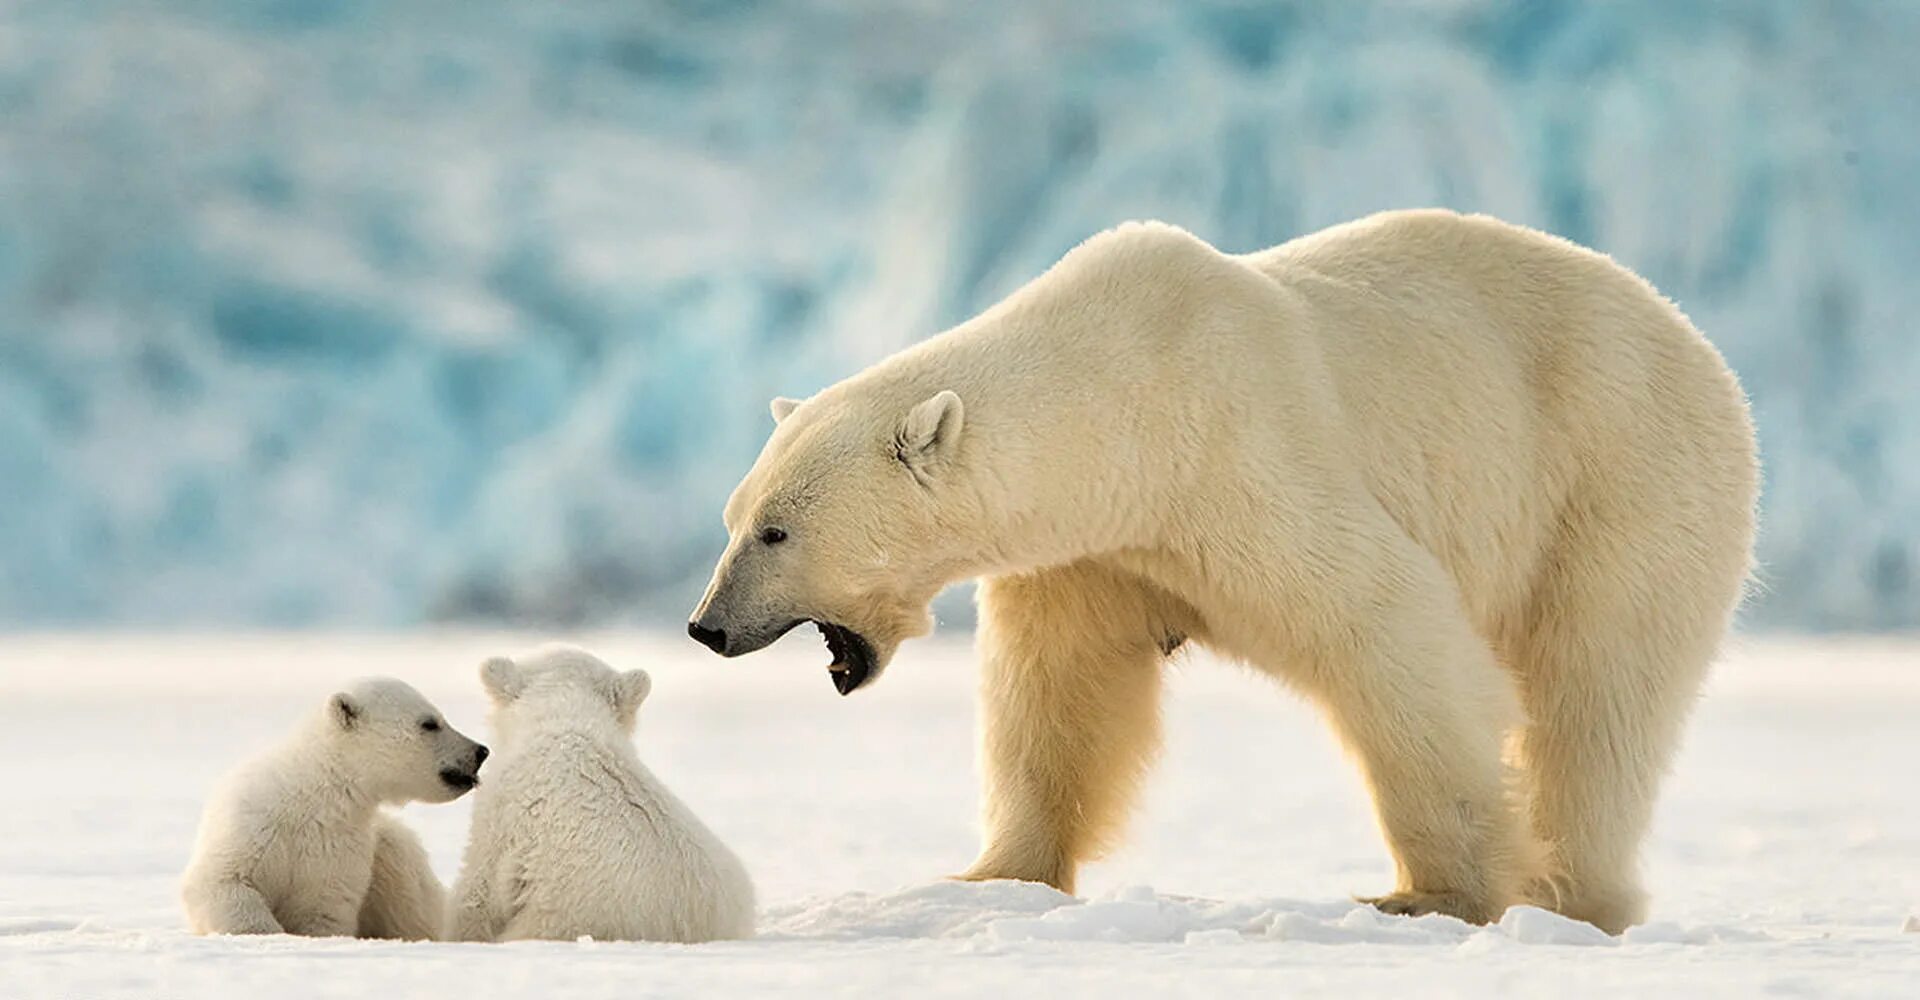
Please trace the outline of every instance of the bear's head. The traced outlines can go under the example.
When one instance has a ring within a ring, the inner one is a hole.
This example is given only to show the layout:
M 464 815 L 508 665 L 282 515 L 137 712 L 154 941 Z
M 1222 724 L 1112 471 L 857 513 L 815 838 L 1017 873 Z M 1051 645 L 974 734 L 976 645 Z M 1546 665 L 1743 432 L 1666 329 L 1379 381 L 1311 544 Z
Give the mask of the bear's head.
M 488 755 L 488 749 L 453 729 L 430 701 L 409 685 L 391 678 L 364 679 L 333 695 L 325 706 L 321 729 L 328 744 L 358 782 L 381 801 L 397 804 L 410 801 L 447 802 L 457 798 L 478 785 L 478 771 Z
M 964 473 L 961 399 L 951 390 L 903 399 L 893 393 L 848 391 L 846 382 L 802 404 L 779 398 L 771 404 L 777 427 L 750 471 L 728 500 L 723 517 L 731 540 L 689 625 L 689 635 L 725 657 L 759 650 L 802 622 L 817 624 L 831 652 L 830 675 L 841 694 L 848 694 L 879 675 L 903 640 L 931 630 L 930 601 L 946 583 L 966 575 L 982 534 L 979 492 Z
M 651 690 L 650 676 L 643 670 L 616 671 L 587 651 L 567 645 L 550 645 L 518 658 L 492 657 L 481 664 L 481 679 L 493 706 L 490 724 L 502 747 L 512 749 L 523 736 L 544 726 L 543 720 L 556 720 L 571 726 L 607 724 L 630 736 L 634 730 L 638 709 Z

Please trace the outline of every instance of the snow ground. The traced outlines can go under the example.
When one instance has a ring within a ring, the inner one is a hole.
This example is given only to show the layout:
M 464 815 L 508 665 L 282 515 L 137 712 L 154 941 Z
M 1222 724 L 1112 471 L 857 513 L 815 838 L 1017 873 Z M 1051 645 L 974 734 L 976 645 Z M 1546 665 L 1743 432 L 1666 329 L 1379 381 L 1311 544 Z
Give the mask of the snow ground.
M 1178 996 L 1354 994 L 1392 990 L 1427 995 L 1920 996 L 1920 934 L 1901 931 L 1920 905 L 1920 640 L 1745 640 L 1718 673 L 1666 795 L 1647 860 L 1656 921 L 1618 942 L 1544 912 L 1516 910 L 1497 928 L 1379 916 L 1348 897 L 1388 888 L 1389 867 L 1354 774 L 1311 711 L 1266 681 L 1196 656 L 1172 675 L 1167 748 L 1124 851 L 1086 872 L 1083 903 L 1034 885 L 939 882 L 972 859 L 972 658 L 963 637 L 913 643 L 876 686 L 844 701 L 832 692 L 818 644 L 795 638 L 746 661 L 720 661 L 674 636 L 604 635 L 586 643 L 621 665 L 646 665 L 657 684 L 640 722 L 642 756 L 736 848 L 756 875 L 763 907 L 760 940 L 698 947 L 600 943 L 441 945 L 291 939 L 196 939 L 183 932 L 174 892 L 208 783 L 351 675 L 386 672 L 413 681 L 474 736 L 485 731 L 475 667 L 484 654 L 529 646 L 529 637 L 458 634 L 376 638 L 313 636 L 0 639 L 0 756 L 11 806 L 0 813 L 0 997 L 889 995 Z M 463 845 L 467 806 L 407 809 L 449 881 Z

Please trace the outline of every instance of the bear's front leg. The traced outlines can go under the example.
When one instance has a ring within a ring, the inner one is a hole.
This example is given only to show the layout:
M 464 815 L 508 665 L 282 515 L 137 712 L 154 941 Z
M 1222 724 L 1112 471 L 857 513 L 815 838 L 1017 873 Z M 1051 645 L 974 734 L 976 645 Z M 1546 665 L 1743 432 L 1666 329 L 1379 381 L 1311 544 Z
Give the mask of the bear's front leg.
M 1097 568 L 1076 565 L 984 581 L 980 590 L 982 667 L 980 751 L 982 757 L 984 845 L 979 859 L 960 879 L 1014 879 L 1045 883 L 1072 893 L 1078 864 L 1097 855 L 1118 834 L 1139 783 L 1159 744 L 1160 642 L 1147 596 L 1129 579 Z
M 288 904 L 283 920 L 287 934 L 311 937 L 355 937 L 358 929 L 358 899 L 338 899 L 335 894 L 323 892 L 315 898 Z
M 290 873 L 292 883 L 276 912 L 287 933 L 311 937 L 356 937 L 360 911 L 372 877 L 372 837 L 364 833 L 339 834 L 330 832 L 317 837 L 319 849 L 302 858 L 303 863 Z
M 192 932 L 198 934 L 244 935 L 284 933 L 284 929 L 274 915 L 268 902 L 257 890 L 235 878 L 205 877 L 196 872 L 189 874 L 183 893 Z

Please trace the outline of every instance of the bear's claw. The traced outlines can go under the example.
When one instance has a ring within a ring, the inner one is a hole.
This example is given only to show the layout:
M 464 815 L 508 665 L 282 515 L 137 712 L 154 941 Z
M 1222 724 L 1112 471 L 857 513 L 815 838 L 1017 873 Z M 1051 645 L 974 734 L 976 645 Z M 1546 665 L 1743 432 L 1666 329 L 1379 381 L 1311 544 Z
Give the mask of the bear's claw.
M 1500 916 L 1496 910 L 1459 892 L 1434 892 L 1407 890 L 1376 897 L 1358 897 L 1357 901 L 1375 908 L 1383 913 L 1416 917 L 1433 913 L 1445 914 L 1475 924 L 1488 924 Z

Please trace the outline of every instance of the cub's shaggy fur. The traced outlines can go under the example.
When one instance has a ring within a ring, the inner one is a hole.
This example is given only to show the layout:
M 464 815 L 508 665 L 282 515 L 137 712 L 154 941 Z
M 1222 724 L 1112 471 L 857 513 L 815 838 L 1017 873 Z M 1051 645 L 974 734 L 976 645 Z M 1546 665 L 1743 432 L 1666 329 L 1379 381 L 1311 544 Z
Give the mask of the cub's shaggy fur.
M 584 650 L 554 645 L 517 660 L 496 657 L 483 664 L 481 678 L 494 704 L 492 724 L 500 752 L 486 787 L 478 794 L 464 867 L 454 889 L 450 932 L 456 940 L 576 939 L 694 942 L 752 936 L 755 892 L 739 859 L 641 764 L 631 741 L 637 710 L 651 689 L 648 675 L 639 669 L 619 674 Z
M 237 769 L 211 799 L 203 818 L 195 854 L 183 880 L 183 898 L 191 931 L 200 934 L 288 934 L 421 940 L 439 938 L 445 913 L 444 892 L 416 835 L 383 807 L 412 801 L 449 802 L 473 787 L 488 750 L 454 730 L 427 699 L 397 679 L 370 679 L 332 696 L 286 743 Z

